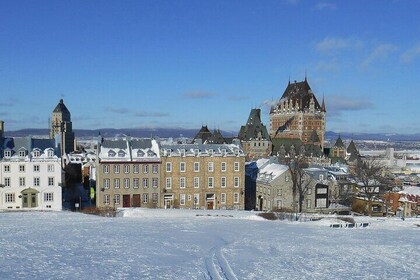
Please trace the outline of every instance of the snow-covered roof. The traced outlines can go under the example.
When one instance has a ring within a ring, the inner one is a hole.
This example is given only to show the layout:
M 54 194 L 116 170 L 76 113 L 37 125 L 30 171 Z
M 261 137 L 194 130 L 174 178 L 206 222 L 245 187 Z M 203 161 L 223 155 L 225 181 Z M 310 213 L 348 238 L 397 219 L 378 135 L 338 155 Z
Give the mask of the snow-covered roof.
M 420 197 L 420 187 L 414 186 L 410 186 L 405 188 L 403 188 L 405 189 L 399 192 L 401 194 L 415 195 L 419 195 Z
M 276 163 L 270 163 L 260 169 L 257 177 L 257 181 L 261 181 L 270 182 L 274 180 L 289 170 L 288 166 Z

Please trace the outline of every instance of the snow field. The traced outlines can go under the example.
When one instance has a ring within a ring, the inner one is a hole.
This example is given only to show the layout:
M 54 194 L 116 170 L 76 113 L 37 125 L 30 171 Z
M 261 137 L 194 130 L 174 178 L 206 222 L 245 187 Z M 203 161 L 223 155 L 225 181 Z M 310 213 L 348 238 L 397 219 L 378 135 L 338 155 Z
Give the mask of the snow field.
M 369 222 L 369 227 L 349 229 L 343 228 L 333 229 L 329 227 L 334 218 L 311 222 L 268 221 L 256 216 L 255 212 L 158 209 L 122 209 L 114 219 L 68 212 L 32 212 L 0 213 L 0 279 L 217 279 L 420 279 L 420 269 L 418 264 L 420 243 L 420 219 L 401 220 L 397 219 L 355 217 L 356 222 Z

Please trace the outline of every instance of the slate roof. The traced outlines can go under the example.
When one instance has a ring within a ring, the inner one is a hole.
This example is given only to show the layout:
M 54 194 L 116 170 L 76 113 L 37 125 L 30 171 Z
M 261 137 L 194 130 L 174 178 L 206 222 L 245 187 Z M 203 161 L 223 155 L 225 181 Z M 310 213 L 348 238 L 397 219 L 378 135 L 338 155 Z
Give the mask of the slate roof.
M 347 148 L 347 152 L 351 154 L 358 153 L 358 150 L 353 140 L 352 139 L 348 147 Z
M 334 145 L 334 147 L 341 148 L 345 148 L 345 146 L 340 136 L 339 136 Z
M 198 139 L 201 139 L 203 144 L 204 143 L 205 143 L 209 137 L 210 138 L 212 135 L 212 134 L 208 128 L 207 125 L 203 125 L 200 130 L 194 138 L 194 141 Z
M 311 135 L 310 139 L 311 143 L 319 143 L 320 141 L 319 137 L 316 131 L 314 129 L 311 134 Z
M 57 105 L 53 111 L 54 112 L 62 113 L 66 113 L 70 114 L 69 110 L 67 108 L 64 103 L 63 99 L 60 99 L 59 103 Z
M 252 109 L 248 118 L 247 123 L 245 126 L 241 126 L 241 128 L 238 137 L 241 140 L 246 141 L 257 138 L 259 133 L 261 133 L 262 140 L 263 139 L 269 140 L 269 135 L 266 127 L 261 121 L 261 109 Z
M 43 151 L 48 148 L 53 148 L 57 156 L 59 152 L 56 148 L 54 139 L 47 139 L 27 137 L 5 137 L 3 143 L 4 144 L 0 147 L 0 151 L 9 150 L 16 152 L 23 149 L 27 150 L 29 152 L 33 151 L 35 148 L 39 149 Z M 1 157 L 4 153 L 0 153 Z
M 213 134 L 207 139 L 207 143 L 212 144 L 224 144 L 226 142 L 223 136 L 222 135 L 220 130 L 214 130 Z
M 275 138 L 273 139 L 272 140 L 272 149 L 273 153 L 271 154 L 276 155 L 280 150 L 282 145 L 287 153 L 285 154 L 289 154 L 291 150 L 292 146 L 293 146 L 296 155 L 298 155 L 303 148 L 306 156 L 311 156 L 318 157 L 323 155 L 323 152 L 320 146 L 315 144 L 303 144 L 301 140 L 299 139 Z
M 279 102 L 279 103 L 285 100 L 289 103 L 291 99 L 294 105 L 297 103 L 299 107 L 299 111 L 303 111 L 305 109 L 309 108 L 311 98 L 315 99 L 314 100 L 316 110 L 321 110 L 325 112 L 325 104 L 323 101 L 323 106 L 320 105 L 316 97 L 312 91 L 310 86 L 305 77 L 305 80 L 301 82 L 296 81 L 292 83 L 289 82 Z

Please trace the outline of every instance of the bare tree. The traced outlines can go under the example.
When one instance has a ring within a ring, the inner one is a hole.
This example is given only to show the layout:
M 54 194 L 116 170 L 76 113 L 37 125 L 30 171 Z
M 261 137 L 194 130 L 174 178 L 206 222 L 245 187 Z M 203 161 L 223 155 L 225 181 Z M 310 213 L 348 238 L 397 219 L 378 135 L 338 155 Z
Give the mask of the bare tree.
M 303 203 L 306 195 L 310 186 L 311 179 L 309 175 L 305 172 L 304 168 L 308 167 L 308 165 L 302 156 L 298 156 L 293 158 L 289 158 L 287 162 L 291 176 L 292 183 L 293 199 L 296 200 L 297 198 L 298 208 L 298 212 L 301 213 L 303 208 Z
M 359 159 L 356 164 L 355 168 L 353 169 L 352 174 L 361 192 L 366 198 L 368 202 L 368 213 L 370 217 L 372 214 L 372 207 L 374 198 L 379 194 L 379 187 L 383 184 L 384 180 L 384 173 L 385 169 L 383 165 L 378 161 L 374 159 L 364 160 Z

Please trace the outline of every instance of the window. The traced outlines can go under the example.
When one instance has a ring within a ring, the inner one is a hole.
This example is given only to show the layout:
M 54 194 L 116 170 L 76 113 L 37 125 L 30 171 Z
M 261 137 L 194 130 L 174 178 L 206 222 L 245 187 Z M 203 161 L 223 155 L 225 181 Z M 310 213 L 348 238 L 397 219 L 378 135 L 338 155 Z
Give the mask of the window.
M 281 196 L 282 194 L 282 190 L 281 189 L 277 189 L 277 196 Z
M 327 188 L 317 188 L 317 194 L 327 194 Z
M 40 153 L 41 154 L 39 150 L 34 150 L 33 152 L 33 156 L 36 157 L 40 157 Z
M 166 180 L 166 185 L 165 183 L 166 189 L 171 189 L 172 187 L 172 178 L 171 177 L 167 177 Z
M 212 177 L 208 177 L 208 188 L 213 188 L 214 186 L 214 178 Z
M 13 193 L 6 193 L 5 196 L 5 202 L 8 203 L 14 203 L 15 201 L 15 194 Z
M 104 179 L 104 187 L 105 189 L 109 189 L 110 187 L 110 179 Z
M 241 178 L 237 177 L 234 177 L 234 187 L 239 187 L 240 185 L 240 180 L 239 179 Z
M 20 187 L 24 187 L 25 185 L 25 178 L 24 177 L 20 177 L 19 180 L 19 185 Z
M 166 172 L 171 172 L 172 170 L 172 166 L 171 162 L 167 162 L 166 165 Z
M 239 170 L 240 172 L 240 167 L 239 162 L 234 162 L 234 171 L 238 172 Z
M 199 188 L 199 177 L 194 177 L 193 181 L 194 180 L 194 182 L 193 182 L 194 184 L 194 188 Z
M 114 188 L 117 188 L 115 189 L 120 188 L 120 179 L 116 178 L 114 180 Z
M 4 172 L 10 172 L 10 165 L 4 165 Z
M 54 177 L 48 177 L 48 186 L 54 186 Z
M 124 188 L 128 189 L 129 187 L 130 189 L 130 179 L 129 178 L 125 178 L 124 181 Z
M 239 193 L 235 193 L 233 194 L 234 198 L 233 196 L 234 200 L 234 203 L 239 203 Z
M 40 178 L 38 177 L 34 177 L 34 181 L 33 184 L 35 187 L 40 186 Z
M 186 170 L 186 163 L 184 162 L 180 162 L 180 172 L 185 172 Z
M 4 151 L 4 157 L 8 157 L 6 158 L 11 157 L 11 151 Z
M 277 209 L 281 209 L 282 207 L 282 200 L 277 200 Z
M 208 162 L 208 172 L 213 172 L 214 170 L 214 162 Z
M 158 186 L 158 178 L 152 178 L 152 186 L 153 188 L 157 188 Z
M 149 165 L 148 164 L 144 164 L 143 167 L 143 173 L 147 174 L 149 171 Z
M 33 168 L 34 173 L 35 172 L 39 172 L 40 170 L 40 166 L 38 165 L 34 165 Z
M 105 194 L 104 197 L 104 203 L 105 205 L 109 205 L 110 203 L 110 195 L 109 194 Z
M 159 173 L 158 172 L 158 165 L 157 164 L 153 164 L 152 167 L 154 175 L 155 174 Z
M 44 193 L 44 202 L 52 202 L 54 201 L 53 196 L 54 198 L 54 193 L 50 192 L 48 193 Z
M 188 195 L 187 199 L 188 197 L 188 201 L 191 201 L 192 200 L 192 196 L 190 195 Z
M 199 172 L 200 168 L 200 163 L 198 162 L 194 162 L 194 172 Z
M 129 173 L 130 171 L 130 167 L 127 163 L 125 166 L 124 164 L 124 173 Z
M 322 181 L 323 181 L 324 177 L 323 174 L 320 174 L 319 176 L 319 180 Z
M 124 151 L 120 150 L 118 153 L 118 157 L 125 157 L 125 153 L 126 154 Z
M 54 165 L 52 164 L 48 164 L 47 167 L 47 171 L 50 172 L 54 172 Z
M 148 203 L 148 194 L 146 193 L 144 193 L 142 197 L 143 197 L 143 203 L 146 204 Z
M 200 201 L 200 194 L 198 193 L 194 193 L 194 205 L 196 209 L 199 205 Z
M 120 173 L 120 165 L 116 164 L 115 166 L 114 164 L 114 173 L 116 174 Z
M 267 195 L 270 196 L 271 194 L 271 189 L 269 187 L 267 190 Z
M 285 177 L 285 182 L 288 182 L 289 180 L 289 176 L 287 174 Z
M 108 153 L 108 157 L 114 157 L 116 154 L 114 151 L 110 150 Z
M 51 158 L 52 157 L 54 156 L 54 151 L 50 149 L 47 151 L 47 156 Z
M 152 201 L 153 203 L 157 203 L 158 201 L 158 193 L 152 193 Z
M 143 178 L 142 183 L 143 181 L 143 188 L 146 188 L 144 189 L 148 188 L 149 183 L 149 179 L 147 178 Z
M 25 165 L 19 165 L 19 172 L 25 172 Z
M 221 170 L 222 172 L 226 172 L 226 162 L 222 162 L 221 165 Z
M 19 151 L 19 157 L 25 157 L 26 155 L 26 151 Z
M 118 194 L 114 194 L 114 204 L 119 204 L 120 202 L 120 195 Z
M 306 208 L 309 209 L 311 208 L 311 199 L 307 199 L 306 202 Z
M 4 179 L 4 183 L 5 187 L 9 187 L 10 185 L 10 178 L 9 177 L 5 177 Z
M 186 186 L 186 182 L 185 177 L 180 177 L 179 183 L 179 187 L 181 188 L 185 188 Z
M 221 187 L 224 188 L 226 187 L 226 177 L 221 177 Z
M 316 207 L 321 208 L 326 208 L 327 206 L 327 199 L 325 198 L 320 198 L 316 199 Z
M 312 191 L 312 188 L 308 188 L 307 190 L 307 194 L 310 195 L 311 195 Z
M 133 188 L 137 189 L 138 187 L 139 189 L 139 179 L 138 178 L 134 178 L 133 181 Z
M 226 204 L 226 193 L 221 193 L 220 196 L 220 203 L 222 204 Z
M 109 166 L 110 165 L 107 164 L 103 165 L 103 173 L 107 174 L 108 172 L 109 174 Z
M 133 173 L 137 173 L 135 174 L 139 173 L 139 165 L 138 164 L 134 164 L 133 167 Z
M 184 194 L 180 194 L 180 205 L 185 205 L 186 195 Z

